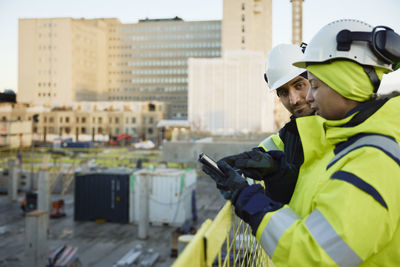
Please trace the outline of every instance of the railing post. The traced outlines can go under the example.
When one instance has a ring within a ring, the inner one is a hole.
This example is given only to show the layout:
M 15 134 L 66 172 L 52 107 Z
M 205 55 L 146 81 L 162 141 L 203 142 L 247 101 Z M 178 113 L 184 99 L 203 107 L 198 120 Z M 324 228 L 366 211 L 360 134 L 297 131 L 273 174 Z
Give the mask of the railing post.
M 47 211 L 48 213 L 50 206 L 50 192 L 49 175 L 48 171 L 44 169 L 43 169 L 39 171 L 38 192 L 38 202 L 37 209 L 40 210 Z
M 8 198 L 10 203 L 15 202 L 17 201 L 18 191 L 18 174 L 19 174 L 17 165 L 15 164 L 15 160 L 13 159 L 9 159 L 8 162 Z
M 47 254 L 47 239 L 48 217 L 48 213 L 45 211 L 41 211 L 37 210 L 26 214 L 25 223 L 25 266 L 39 267 L 44 266 Z
M 149 221 L 148 208 L 149 204 L 148 195 L 149 191 L 148 186 L 150 177 L 150 173 L 145 173 L 137 176 L 137 183 L 139 195 L 139 207 L 138 212 L 139 210 L 138 219 L 138 238 L 141 239 L 146 239 L 148 235 L 148 227 Z

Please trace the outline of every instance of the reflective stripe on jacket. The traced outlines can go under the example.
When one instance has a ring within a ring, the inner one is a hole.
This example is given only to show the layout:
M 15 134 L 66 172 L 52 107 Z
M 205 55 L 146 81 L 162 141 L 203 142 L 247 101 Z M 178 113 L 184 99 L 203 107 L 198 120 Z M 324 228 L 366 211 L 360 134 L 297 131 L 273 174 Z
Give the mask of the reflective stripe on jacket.
M 258 146 L 258 147 L 262 147 L 265 151 L 278 150 L 284 151 L 284 144 L 282 140 L 280 139 L 279 134 L 274 134 L 270 136 L 262 141 Z
M 352 127 L 340 127 L 352 119 L 357 113 L 338 121 L 329 121 L 317 116 L 296 119 L 304 150 L 304 162 L 300 170 L 298 181 L 290 203 L 277 211 L 266 214 L 258 227 L 256 237 L 277 266 L 397 266 L 400 261 L 400 145 L 400 96 L 389 100 L 366 120 Z
M 293 164 L 298 170 L 303 162 L 303 151 L 301 142 L 296 123 L 296 118 L 293 116 L 291 116 L 291 120 L 280 130 L 278 134 L 271 135 L 260 143 L 258 147 L 262 147 L 266 151 L 276 150 L 280 150 L 284 152 L 286 161 L 290 164 Z

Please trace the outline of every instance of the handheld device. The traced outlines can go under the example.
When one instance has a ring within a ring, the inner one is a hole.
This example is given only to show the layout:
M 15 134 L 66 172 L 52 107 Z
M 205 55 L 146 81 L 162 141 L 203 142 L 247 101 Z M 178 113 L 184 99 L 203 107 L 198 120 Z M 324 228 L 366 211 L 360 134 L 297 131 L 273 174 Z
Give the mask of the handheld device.
M 224 177 L 225 175 L 219 168 L 216 162 L 210 157 L 204 153 L 200 153 L 198 161 L 212 169 L 222 176 Z

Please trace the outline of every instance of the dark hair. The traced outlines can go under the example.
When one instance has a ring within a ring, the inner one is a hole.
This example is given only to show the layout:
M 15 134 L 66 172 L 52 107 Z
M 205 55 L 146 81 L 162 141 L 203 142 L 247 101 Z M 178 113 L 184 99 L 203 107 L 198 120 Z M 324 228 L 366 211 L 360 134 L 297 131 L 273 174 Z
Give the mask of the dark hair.
M 298 76 L 301 76 L 306 79 L 308 79 L 308 72 L 306 71 L 302 73 Z

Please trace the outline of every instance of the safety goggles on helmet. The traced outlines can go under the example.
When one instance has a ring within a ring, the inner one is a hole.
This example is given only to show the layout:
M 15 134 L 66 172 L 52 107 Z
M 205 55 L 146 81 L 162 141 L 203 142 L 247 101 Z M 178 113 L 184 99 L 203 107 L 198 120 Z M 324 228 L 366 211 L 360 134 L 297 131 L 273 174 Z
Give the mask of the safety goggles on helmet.
M 373 27 L 365 22 L 349 19 L 344 19 L 329 23 L 320 30 L 312 39 L 308 45 L 303 58 L 299 61 L 293 64 L 298 67 L 305 69 L 307 65 L 314 64 L 328 63 L 333 60 L 351 60 L 361 65 L 370 79 L 375 88 L 375 93 L 380 86 L 380 80 L 375 71 L 374 67 L 380 67 L 388 70 L 392 70 L 391 64 L 396 63 L 400 60 L 400 36 L 394 32 L 391 28 L 383 26 Z
M 375 26 L 371 32 L 352 31 L 345 29 L 339 32 L 336 37 L 337 43 L 337 51 L 349 51 L 353 41 L 364 41 L 368 43 L 370 48 L 376 56 L 388 64 L 396 63 L 400 61 L 400 35 L 394 32 L 394 30 L 386 26 Z

